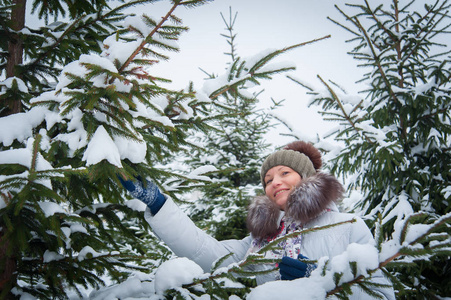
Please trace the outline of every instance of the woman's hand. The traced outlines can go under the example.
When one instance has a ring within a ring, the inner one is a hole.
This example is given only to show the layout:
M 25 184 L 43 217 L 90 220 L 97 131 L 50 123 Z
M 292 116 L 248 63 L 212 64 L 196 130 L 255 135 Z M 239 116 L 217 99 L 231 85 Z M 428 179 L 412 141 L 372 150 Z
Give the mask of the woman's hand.
M 302 260 L 310 260 L 301 254 L 299 254 L 298 259 L 294 259 L 289 257 L 283 257 L 281 262 L 279 264 L 279 271 L 281 275 L 281 280 L 291 280 L 304 277 L 309 277 L 312 271 L 316 269 L 317 265 L 313 263 L 305 262 Z
M 124 180 L 121 175 L 118 175 L 119 180 L 125 189 L 135 198 L 140 200 L 148 206 L 154 216 L 158 212 L 165 202 L 166 200 L 164 196 L 160 191 L 156 184 L 151 181 L 147 180 L 145 185 L 140 176 L 133 181 L 131 180 Z

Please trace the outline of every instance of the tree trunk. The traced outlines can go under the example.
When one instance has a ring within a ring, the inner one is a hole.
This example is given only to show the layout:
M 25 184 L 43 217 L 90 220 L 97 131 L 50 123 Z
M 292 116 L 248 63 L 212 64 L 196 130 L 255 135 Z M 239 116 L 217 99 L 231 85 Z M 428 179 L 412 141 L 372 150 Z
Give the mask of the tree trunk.
M 21 78 L 21 74 L 17 72 L 16 66 L 23 64 L 23 45 L 21 37 L 16 33 L 24 28 L 25 24 L 26 0 L 13 0 L 13 7 L 11 13 L 11 18 L 12 24 L 11 29 L 14 30 L 8 43 L 8 58 L 6 68 L 6 76 L 7 78 L 15 76 Z M 8 110 L 6 114 L 12 114 L 17 113 L 21 111 L 21 99 L 5 99 L 7 110 Z
M 0 233 L 0 298 L 5 300 L 10 299 L 15 299 L 14 295 L 11 293 L 11 289 L 15 284 L 17 274 L 16 269 L 17 268 L 16 259 L 14 256 L 8 256 L 9 241 L 5 239 L 5 233 L 4 235 L 5 226 L 1 226 L 4 228 Z

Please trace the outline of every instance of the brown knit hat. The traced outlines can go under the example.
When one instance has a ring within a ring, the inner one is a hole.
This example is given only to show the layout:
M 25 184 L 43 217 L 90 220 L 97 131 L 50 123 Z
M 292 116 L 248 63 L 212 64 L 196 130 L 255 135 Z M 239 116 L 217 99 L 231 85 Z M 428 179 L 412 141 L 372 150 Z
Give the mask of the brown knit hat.
M 261 181 L 264 189 L 267 186 L 264 179 L 267 171 L 276 166 L 281 165 L 289 167 L 298 173 L 304 179 L 313 175 L 316 174 L 316 170 L 320 169 L 322 164 L 321 157 L 321 153 L 311 144 L 301 141 L 297 141 L 286 145 L 283 149 L 273 153 L 266 158 L 261 168 Z

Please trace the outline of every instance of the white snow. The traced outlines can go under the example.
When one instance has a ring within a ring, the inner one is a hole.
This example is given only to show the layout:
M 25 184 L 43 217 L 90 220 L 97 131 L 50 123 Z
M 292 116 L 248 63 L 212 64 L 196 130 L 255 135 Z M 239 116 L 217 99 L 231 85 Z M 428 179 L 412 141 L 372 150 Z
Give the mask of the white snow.
M 286 69 L 293 68 L 293 69 L 297 66 L 292 62 L 277 62 L 279 63 L 274 63 L 268 64 L 262 67 L 257 71 L 260 73 L 270 73 L 275 71 L 279 69 Z
M 43 261 L 44 263 L 48 263 L 52 261 L 64 259 L 64 256 L 55 252 L 54 252 L 47 250 L 46 250 L 43 256 Z
M 147 150 L 147 144 L 142 141 L 142 142 L 124 138 L 120 136 L 114 138 L 114 143 L 120 155 L 121 160 L 128 159 L 133 163 L 140 163 L 144 161 Z
M 24 166 L 29 169 L 32 167 L 32 159 L 33 155 L 32 148 L 34 140 L 35 139 L 31 138 L 27 141 L 27 148 L 8 150 L 4 151 L 0 151 L 0 164 L 18 164 Z M 50 171 L 54 169 L 49 162 L 39 153 L 38 153 L 36 158 L 35 171 Z M 28 170 L 21 174 L 11 175 L 0 175 L 0 181 L 4 180 L 11 177 L 21 177 L 26 178 L 29 174 Z M 50 179 L 38 179 L 36 181 L 50 189 L 52 188 Z M 53 176 L 63 176 L 61 175 L 53 174 Z
M 38 203 L 40 207 L 44 213 L 46 217 L 48 217 L 53 215 L 56 213 L 66 213 L 66 211 L 58 204 L 54 202 L 44 201 L 45 202 L 40 202 Z
M 70 63 L 64 67 L 59 78 L 55 89 L 56 91 L 61 90 L 69 85 L 73 81 L 69 78 L 68 74 L 77 75 L 75 76 L 83 77 L 90 71 L 82 64 L 92 64 L 97 65 L 113 73 L 117 73 L 118 71 L 112 62 L 108 59 L 104 57 L 94 54 L 90 54 L 88 55 L 84 54 L 80 56 L 79 60 Z M 103 74 L 92 79 L 91 79 L 95 86 L 100 87 L 104 87 L 108 85 Z
M 111 61 L 118 60 L 122 64 L 126 62 L 132 52 L 138 47 L 142 40 L 131 41 L 127 42 L 121 40 L 117 41 L 115 35 L 112 35 L 103 41 L 104 46 L 104 50 L 101 54 L 105 56 Z
M 201 267 L 194 262 L 186 258 L 174 258 L 163 263 L 157 270 L 154 281 L 155 285 L 155 292 L 162 295 L 164 291 L 171 288 L 182 287 L 182 285 L 192 283 L 194 278 L 200 277 L 204 273 Z
M 377 249 L 373 245 L 369 244 L 363 244 L 351 243 L 347 248 L 345 252 L 337 256 L 332 258 L 331 263 L 333 272 L 339 272 L 350 275 L 351 273 L 349 262 L 357 262 L 357 274 L 360 275 L 368 276 L 367 270 L 376 269 L 379 263 L 378 256 L 379 254 Z M 343 282 L 351 280 L 352 278 L 347 279 L 342 279 Z
M 257 62 L 266 57 L 272 53 L 278 50 L 279 49 L 273 48 L 268 48 L 264 50 L 251 56 L 244 58 L 245 63 L 246 62 L 245 66 L 249 69 L 254 66 Z
M 110 136 L 106 131 L 102 125 L 96 131 L 94 135 L 91 139 L 83 156 L 82 160 L 85 161 L 87 166 L 96 164 L 105 159 L 110 163 L 122 169 L 122 165 L 119 151 L 116 146 L 114 142 Z M 104 151 L 107 149 L 109 151 Z
M 82 54 L 79 59 L 79 63 L 82 64 L 91 64 L 100 66 L 102 68 L 114 73 L 117 73 L 118 71 L 113 62 L 99 55 L 93 54 L 85 55 L 87 54 Z
M 8 89 L 11 89 L 14 83 L 16 83 L 19 90 L 23 93 L 27 93 L 29 92 L 27 86 L 26 88 L 26 84 L 19 78 L 15 77 L 10 77 L 8 78 L 7 78 L 3 81 L 0 82 L 0 87 L 3 86 Z
M 91 247 L 89 246 L 84 246 L 80 251 L 77 258 L 79 262 L 80 261 L 83 261 L 84 259 L 91 258 L 99 257 L 100 256 L 110 254 L 114 254 L 112 253 L 100 253 L 96 251 Z
M 136 211 L 140 211 L 142 212 L 146 210 L 147 206 L 147 205 L 142 202 L 142 201 L 135 199 L 131 199 L 133 200 L 129 200 L 125 203 L 127 207 L 128 207 Z
M 194 170 L 187 175 L 187 177 L 194 179 L 209 181 L 211 181 L 211 179 L 207 176 L 203 176 L 201 175 L 206 173 L 213 172 L 214 172 L 218 170 L 215 166 L 211 165 L 206 165 L 199 167 Z
M 406 193 L 401 193 L 398 197 L 394 197 L 392 201 L 392 203 L 396 203 L 396 206 L 387 213 L 388 214 L 384 216 L 382 223 L 384 224 L 388 221 L 395 217 L 399 220 L 405 218 L 405 217 L 410 215 L 414 212 L 412 207 L 408 200 L 408 197 Z M 386 210 L 387 212 L 389 208 L 387 205 Z
M 451 196 L 451 185 L 448 185 L 446 188 L 442 189 L 441 193 L 444 194 L 444 198 L 447 199 Z
M 250 292 L 246 299 L 249 300 L 270 300 L 279 299 L 316 300 L 325 299 L 326 293 L 324 289 L 320 284 L 314 283 L 310 280 L 303 278 L 291 281 L 275 281 L 266 283 L 255 288 Z
M 154 285 L 152 281 L 153 275 L 146 274 L 139 272 L 134 272 L 134 274 L 124 281 L 119 284 L 101 288 L 97 290 L 92 291 L 89 295 L 89 299 L 96 300 L 124 299 L 130 299 L 128 300 L 136 299 L 159 300 L 164 299 L 160 296 L 155 294 Z
M 0 118 L 0 143 L 3 143 L 4 146 L 10 146 L 14 140 L 21 142 L 32 136 L 32 129 L 41 123 L 45 118 L 48 111 L 44 108 L 40 107 L 35 107 L 24 113 L 19 113 Z
M 172 127 L 174 127 L 174 125 L 171 120 L 167 117 L 159 114 L 155 111 L 149 108 L 144 112 L 142 114 L 138 114 L 134 115 L 135 117 L 139 115 L 145 116 L 151 119 L 156 122 L 159 122 L 165 126 Z
M 427 233 L 428 229 L 429 231 L 431 227 L 429 224 L 412 224 L 414 225 L 410 225 L 407 232 L 404 243 L 411 243 L 417 239 L 419 237 Z
M 70 232 L 72 233 L 77 232 L 81 232 L 87 234 L 88 234 L 88 231 L 87 230 L 82 224 L 78 223 L 73 223 L 75 224 L 71 224 L 70 228 Z

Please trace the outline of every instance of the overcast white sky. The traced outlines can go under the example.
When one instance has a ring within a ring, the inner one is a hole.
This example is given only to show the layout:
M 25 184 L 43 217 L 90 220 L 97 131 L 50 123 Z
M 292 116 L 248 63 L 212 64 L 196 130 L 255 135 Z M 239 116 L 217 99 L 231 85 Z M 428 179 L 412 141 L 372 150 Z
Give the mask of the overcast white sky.
M 176 15 L 180 15 L 191 30 L 183 36 L 180 42 L 181 50 L 180 56 L 173 55 L 174 62 L 183 63 L 188 67 L 199 64 L 203 67 L 217 65 L 220 69 L 227 58 L 222 53 L 229 48 L 224 38 L 219 35 L 225 32 L 225 27 L 220 15 L 221 11 L 227 18 L 229 14 L 229 8 L 238 13 L 235 29 L 237 36 L 237 46 L 239 54 L 244 57 L 252 55 L 268 48 L 280 48 L 331 34 L 333 37 L 328 41 L 296 50 L 284 58 L 296 62 L 301 67 L 315 68 L 320 67 L 315 61 L 320 62 L 323 67 L 329 65 L 328 71 L 336 63 L 347 65 L 341 60 L 337 60 L 338 53 L 332 49 L 344 41 L 344 31 L 325 18 L 329 15 L 338 15 L 331 0 L 308 1 L 286 0 L 277 2 L 266 0 L 218 0 L 192 10 L 183 9 L 176 11 Z M 350 58 L 347 62 L 351 62 Z
M 220 12 L 228 19 L 230 7 L 233 13 L 238 12 L 235 25 L 237 52 L 243 58 L 254 55 L 269 48 L 277 49 L 322 37 L 330 34 L 332 38 L 293 50 L 278 58 L 277 61 L 287 61 L 296 63 L 297 70 L 292 73 L 295 77 L 318 86 L 319 82 L 315 75 L 320 75 L 325 79 L 331 79 L 342 85 L 349 91 L 357 91 L 354 83 L 363 71 L 359 70 L 350 56 L 345 53 L 353 48 L 344 42 L 350 35 L 327 19 L 327 16 L 341 19 L 331 0 L 306 1 L 292 0 L 277 1 L 261 0 L 219 0 L 191 10 L 181 9 L 174 13 L 183 19 L 185 25 L 190 27 L 190 31 L 184 34 L 179 43 L 181 51 L 171 55 L 171 62 L 161 63 L 156 69 L 173 79 L 175 86 L 183 87 L 192 79 L 199 88 L 205 75 L 199 68 L 218 74 L 224 70 L 228 57 L 222 53 L 230 50 L 225 38 L 219 35 L 226 32 Z M 268 107 L 271 96 L 276 100 L 285 99 L 284 106 L 276 111 L 278 115 L 306 136 L 314 136 L 318 133 L 324 133 L 328 127 L 317 113 L 315 108 L 307 108 L 309 98 L 305 89 L 285 78 L 285 75 L 280 75 L 272 82 L 264 82 L 265 92 L 262 98 L 262 105 Z M 278 136 L 278 132 L 272 132 L 270 136 L 272 144 L 282 145 L 292 140 Z

